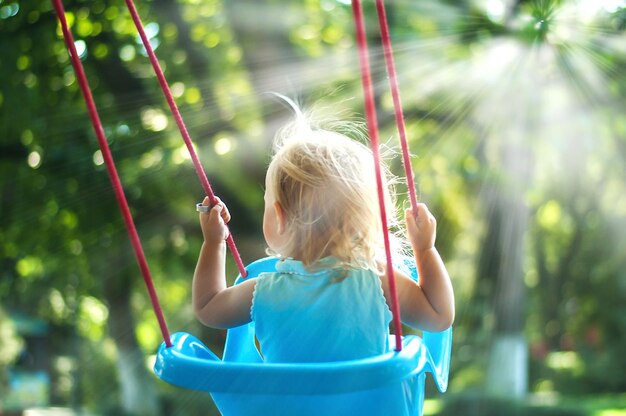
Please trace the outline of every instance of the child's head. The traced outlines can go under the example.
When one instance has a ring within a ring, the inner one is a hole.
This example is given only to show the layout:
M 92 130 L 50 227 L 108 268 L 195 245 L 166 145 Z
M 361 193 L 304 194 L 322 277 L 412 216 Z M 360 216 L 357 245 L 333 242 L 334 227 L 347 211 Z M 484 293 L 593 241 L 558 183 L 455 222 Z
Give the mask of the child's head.
M 364 145 L 337 132 L 311 127 L 300 113 L 297 120 L 280 131 L 275 138 L 275 153 L 267 171 L 265 203 L 264 232 L 270 249 L 282 257 L 292 257 L 309 266 L 322 258 L 330 256 L 337 258 L 341 264 L 354 267 L 377 269 L 375 260 L 383 245 L 374 163 L 371 151 Z M 385 187 L 384 191 L 388 213 L 395 212 L 387 169 L 383 168 Z M 390 224 L 395 223 L 392 213 L 389 217 Z

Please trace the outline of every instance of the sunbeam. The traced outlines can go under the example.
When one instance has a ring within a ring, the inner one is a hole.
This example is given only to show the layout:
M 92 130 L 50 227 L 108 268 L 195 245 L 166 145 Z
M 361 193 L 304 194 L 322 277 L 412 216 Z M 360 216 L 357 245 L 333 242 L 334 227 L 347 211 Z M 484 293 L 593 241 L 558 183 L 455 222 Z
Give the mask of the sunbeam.
M 450 275 L 457 300 L 451 366 L 450 394 L 432 399 L 423 409 L 429 415 L 490 413 L 490 395 L 517 400 L 493 414 L 568 414 L 573 407 L 593 414 L 623 414 L 626 332 L 624 328 L 626 248 L 626 0 L 395 0 L 385 2 L 418 197 L 437 218 L 436 245 Z M 162 414 L 198 415 L 217 414 L 208 394 L 175 389 L 149 375 L 161 338 L 129 246 L 72 65 L 49 1 L 0 0 L 0 321 L 0 327 L 12 348 L 0 346 L 0 410 L 28 414 L 158 414 L 139 410 L 147 403 Z M 246 263 L 263 256 L 264 185 L 273 135 L 292 114 L 275 97 L 275 92 L 291 98 L 333 127 L 342 119 L 364 124 L 364 104 L 351 0 L 153 0 L 137 4 L 148 35 L 210 182 L 233 216 L 229 226 Z M 194 267 L 203 239 L 195 206 L 204 196 L 188 152 L 124 2 L 63 0 L 78 57 L 84 66 L 113 155 L 172 330 L 197 333 L 218 352 L 223 348 L 225 333 L 201 328 L 190 301 Z M 403 176 L 393 106 L 374 1 L 362 1 L 383 153 L 394 175 Z M 47 373 L 46 409 L 13 409 L 3 394 L 14 371 Z M 46 335 L 29 333 L 22 316 L 47 323 Z M 398 211 L 408 205 L 406 182 L 397 185 Z M 236 275 L 234 261 L 226 255 L 229 285 Z M 364 142 L 356 128 L 347 134 Z

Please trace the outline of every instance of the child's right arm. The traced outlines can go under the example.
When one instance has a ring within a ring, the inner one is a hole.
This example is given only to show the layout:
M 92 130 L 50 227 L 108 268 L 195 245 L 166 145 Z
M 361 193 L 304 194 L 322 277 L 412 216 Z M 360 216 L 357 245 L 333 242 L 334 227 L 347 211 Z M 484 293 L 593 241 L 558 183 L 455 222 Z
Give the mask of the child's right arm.
M 225 205 L 218 199 L 216 205 L 207 213 L 200 213 L 200 222 L 204 239 L 193 278 L 192 293 L 192 301 L 195 314 L 199 321 L 208 326 L 216 328 L 229 328 L 250 322 L 250 310 L 255 284 L 255 279 L 247 280 L 235 286 L 227 287 L 225 273 L 225 261 L 226 245 L 225 240 L 228 236 L 228 229 L 225 224 L 230 220 L 230 215 Z M 203 205 L 209 205 L 208 197 L 204 199 Z
M 406 212 L 406 219 L 407 229 L 414 254 L 419 278 L 419 283 L 397 270 L 394 272 L 402 320 L 405 324 L 420 329 L 435 332 L 442 331 L 451 326 L 454 320 L 455 312 L 454 293 L 447 270 L 435 246 L 436 230 L 436 220 L 424 204 L 418 204 L 416 216 L 410 208 Z M 389 300 L 388 285 L 385 278 L 383 288 Z

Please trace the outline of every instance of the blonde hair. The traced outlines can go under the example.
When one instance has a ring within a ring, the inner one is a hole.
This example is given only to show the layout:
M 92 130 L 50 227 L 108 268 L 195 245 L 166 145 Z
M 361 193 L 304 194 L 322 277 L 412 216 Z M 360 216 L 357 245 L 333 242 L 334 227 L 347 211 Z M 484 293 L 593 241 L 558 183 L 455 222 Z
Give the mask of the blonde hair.
M 268 190 L 283 209 L 286 223 L 286 242 L 277 254 L 281 257 L 289 257 L 302 261 L 305 266 L 314 268 L 316 262 L 325 257 L 335 257 L 338 266 L 370 269 L 380 272 L 377 260 L 384 247 L 373 156 L 369 148 L 337 131 L 342 130 L 362 134 L 362 129 L 350 122 L 335 123 L 333 131 L 315 125 L 289 100 L 296 113 L 296 120 L 282 128 L 276 135 L 274 143 L 274 154 L 267 171 L 267 182 Z M 384 195 L 389 225 L 394 227 L 397 223 L 392 178 L 387 168 L 383 166 Z

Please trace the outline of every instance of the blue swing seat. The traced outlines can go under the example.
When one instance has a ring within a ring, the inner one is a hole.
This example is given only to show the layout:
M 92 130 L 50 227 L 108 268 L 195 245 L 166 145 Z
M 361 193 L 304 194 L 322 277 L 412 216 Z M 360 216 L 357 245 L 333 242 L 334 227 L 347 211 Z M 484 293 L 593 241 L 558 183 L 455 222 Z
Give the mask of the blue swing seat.
M 218 357 L 195 337 L 186 333 L 174 333 L 171 339 L 173 345 L 168 349 L 163 342 L 158 351 L 154 371 L 159 378 L 171 384 L 184 388 L 209 392 L 222 415 L 354 415 L 421 415 L 423 406 L 425 373 L 430 372 L 439 391 L 443 393 L 447 388 L 452 336 L 451 328 L 439 333 L 423 332 L 422 337 L 412 335 L 403 337 L 403 349 L 399 352 L 392 351 L 375 357 L 341 362 L 290 364 L 265 364 L 258 352 L 254 340 L 254 322 L 228 330 L 223 359 Z M 253 262 L 246 268 L 249 278 L 256 278 L 260 273 L 275 271 L 276 258 L 268 257 Z M 417 275 L 413 260 L 406 260 L 399 264 L 417 280 Z M 390 345 L 394 347 L 394 337 L 390 336 Z

